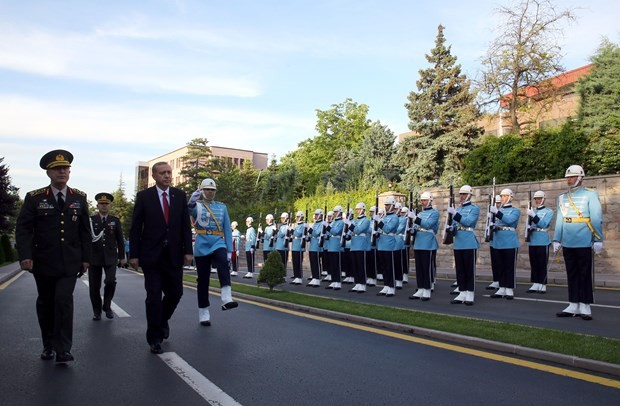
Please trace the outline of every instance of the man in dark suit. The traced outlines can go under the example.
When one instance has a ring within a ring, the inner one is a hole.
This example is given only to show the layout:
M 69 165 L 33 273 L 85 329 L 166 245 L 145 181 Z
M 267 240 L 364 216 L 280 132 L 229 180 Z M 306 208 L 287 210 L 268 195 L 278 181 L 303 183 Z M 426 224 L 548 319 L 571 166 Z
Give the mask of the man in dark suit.
M 120 220 L 119 218 L 109 214 L 110 206 L 114 199 L 110 193 L 99 193 L 94 197 L 97 202 L 98 213 L 90 217 L 90 224 L 93 244 L 92 255 L 89 272 L 89 286 L 91 303 L 93 308 L 93 320 L 100 321 L 102 309 L 109 320 L 115 316 L 111 309 L 111 303 L 114 295 L 116 284 L 116 269 L 118 263 L 122 266 L 126 263 L 124 247 L 125 247 Z M 103 303 L 100 293 L 102 275 L 105 271 Z
M 163 351 L 160 343 L 170 335 L 168 322 L 181 298 L 183 291 L 182 280 L 184 264 L 189 265 L 193 259 L 191 226 L 188 210 L 186 194 L 181 190 L 170 186 L 172 175 L 172 168 L 165 162 L 158 162 L 152 166 L 152 176 L 156 183 L 155 186 L 139 192 L 136 196 L 130 235 L 130 265 L 136 269 L 141 266 L 145 277 L 147 330 L 146 337 L 152 353 L 160 355 Z
M 52 360 L 56 351 L 56 363 L 65 363 L 75 360 L 71 353 L 73 324 L 73 293 L 77 279 L 88 270 L 91 252 L 91 236 L 89 228 L 88 204 L 85 193 L 67 186 L 73 157 L 70 152 L 63 150 L 54 150 L 44 155 L 40 161 L 41 168 L 46 170 L 47 175 L 51 180 L 50 186 L 28 192 L 16 223 L 16 238 L 21 268 L 34 274 L 38 294 L 36 308 L 43 341 L 43 351 L 40 357 L 44 360 Z

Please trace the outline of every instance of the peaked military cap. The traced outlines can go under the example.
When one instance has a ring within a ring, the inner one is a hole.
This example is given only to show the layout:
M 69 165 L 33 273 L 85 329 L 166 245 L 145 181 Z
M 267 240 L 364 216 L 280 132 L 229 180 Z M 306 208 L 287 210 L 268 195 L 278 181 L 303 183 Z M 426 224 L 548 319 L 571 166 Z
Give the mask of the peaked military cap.
M 59 167 L 70 167 L 73 160 L 73 155 L 69 151 L 63 150 L 54 150 L 47 153 L 41 158 L 40 163 L 40 167 L 45 170 L 54 168 Z
M 113 195 L 108 193 L 103 192 L 95 195 L 95 200 L 99 203 L 109 203 L 113 202 L 114 198 Z

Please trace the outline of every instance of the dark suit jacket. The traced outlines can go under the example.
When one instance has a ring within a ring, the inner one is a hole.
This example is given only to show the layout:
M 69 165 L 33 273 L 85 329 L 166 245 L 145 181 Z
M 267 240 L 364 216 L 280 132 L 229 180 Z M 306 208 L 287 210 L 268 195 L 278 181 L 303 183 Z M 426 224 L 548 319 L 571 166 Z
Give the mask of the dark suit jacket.
M 124 243 L 120 219 L 119 218 L 108 214 L 107 217 L 105 229 L 101 238 L 97 241 L 93 242 L 92 253 L 92 257 L 90 265 L 97 266 L 106 266 L 115 265 L 121 260 L 125 258 Z M 99 235 L 103 228 L 102 217 L 99 213 L 91 217 L 92 224 L 95 235 Z
M 176 266 L 183 267 L 183 255 L 193 255 L 191 227 L 186 195 L 181 189 L 169 187 L 170 206 L 169 215 L 169 224 L 166 225 L 161 204 L 156 187 L 154 186 L 137 193 L 134 208 L 130 236 L 130 258 L 138 258 L 141 266 L 154 266 L 158 262 L 163 248 L 167 243 L 171 256 L 172 263 Z
M 50 276 L 76 275 L 82 269 L 81 262 L 90 262 L 92 238 L 89 227 L 88 204 L 85 193 L 68 187 L 65 205 L 62 212 L 59 208 L 50 186 L 33 191 L 28 192 L 16 223 L 16 241 L 20 261 L 27 259 L 33 259 L 33 273 Z

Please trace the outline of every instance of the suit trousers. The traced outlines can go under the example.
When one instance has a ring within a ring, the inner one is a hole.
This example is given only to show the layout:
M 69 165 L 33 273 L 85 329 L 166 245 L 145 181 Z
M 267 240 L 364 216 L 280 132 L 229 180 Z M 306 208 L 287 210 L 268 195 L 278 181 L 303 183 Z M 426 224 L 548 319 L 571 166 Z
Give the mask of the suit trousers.
M 70 351 L 72 346 L 73 314 L 73 294 L 77 278 L 75 275 L 71 276 L 48 276 L 35 274 L 34 278 L 36 283 L 38 294 L 36 305 L 36 309 L 44 347 L 53 349 L 57 352 Z
M 168 322 L 175 310 L 183 294 L 183 288 L 182 281 L 183 275 L 182 266 L 176 266 L 172 263 L 168 249 L 163 249 L 160 255 L 159 261 L 155 264 L 142 265 L 146 294 L 146 299 L 145 303 L 146 307 L 147 329 L 146 335 L 147 341 L 150 345 L 161 343 L 164 337 L 164 329 L 168 327 Z
M 96 266 L 90 265 L 88 273 L 90 298 L 94 314 L 100 314 L 102 310 L 109 310 L 115 292 L 116 282 L 116 264 L 104 266 Z M 102 277 L 103 273 L 105 273 L 103 303 L 100 293 Z
M 217 249 L 209 255 L 195 257 L 198 275 L 197 288 L 198 308 L 205 308 L 210 306 L 209 295 L 210 275 L 213 265 L 217 270 L 218 277 L 221 287 L 227 286 L 231 286 L 231 279 L 229 267 L 227 261 L 227 249 L 222 247 Z

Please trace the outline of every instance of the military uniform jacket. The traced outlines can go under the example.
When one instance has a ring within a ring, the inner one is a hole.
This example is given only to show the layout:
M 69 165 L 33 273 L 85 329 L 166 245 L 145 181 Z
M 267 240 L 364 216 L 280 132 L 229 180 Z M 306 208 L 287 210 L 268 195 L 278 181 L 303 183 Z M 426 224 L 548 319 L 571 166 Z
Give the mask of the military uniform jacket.
M 351 251 L 366 251 L 370 250 L 371 228 L 371 223 L 369 219 L 365 217 L 361 217 L 354 220 L 350 226 L 349 229 L 351 233 Z
M 327 250 L 330 252 L 344 252 L 344 248 L 341 245 L 341 236 L 344 230 L 344 222 L 340 217 L 331 222 L 328 231 L 329 238 L 330 239 L 326 240 Z
M 275 237 L 276 225 L 274 224 L 269 224 L 271 225 L 266 225 L 263 231 L 263 251 L 271 251 L 274 249 L 275 245 Z M 270 241 L 272 245 L 270 247 Z
M 416 234 L 414 245 L 414 250 L 438 250 L 438 244 L 436 236 L 439 226 L 439 220 L 440 216 L 438 211 L 432 207 L 428 207 L 420 212 L 414 222 L 414 227 Z
M 194 245 L 194 256 L 204 256 L 209 255 L 219 248 L 225 248 L 228 254 L 233 252 L 233 236 L 226 204 L 215 201 L 199 200 L 193 208 L 190 208 L 190 212 L 196 231 L 196 239 Z
M 64 209 L 60 211 L 55 197 L 52 193 L 51 186 L 28 192 L 16 222 L 16 238 L 19 260 L 33 259 L 33 273 L 41 275 L 52 276 L 75 275 L 82 270 L 82 262 L 89 263 L 91 259 L 92 238 L 90 233 L 88 205 L 85 193 L 78 190 L 67 187 Z
M 276 237 L 276 250 L 284 251 L 288 251 L 289 247 L 285 247 L 285 239 L 288 238 L 287 235 L 289 227 L 288 223 L 283 223 L 278 230 Z
M 396 245 L 397 232 L 399 225 L 399 218 L 395 214 L 391 212 L 386 214 L 378 225 L 378 227 L 380 230 L 380 235 L 377 241 L 377 251 L 393 251 L 397 250 Z
M 240 251 L 241 235 L 240 230 L 236 229 L 232 231 L 231 236 L 232 234 L 233 247 L 233 251 Z
M 454 215 L 452 227 L 454 231 L 454 250 L 478 249 L 480 246 L 474 231 L 480 214 L 480 209 L 474 204 L 469 202 L 457 208 L 457 213 Z
M 520 210 L 517 208 L 510 205 L 500 208 L 496 215 L 496 219 L 494 227 L 493 248 L 498 249 L 510 249 L 519 248 L 520 244 L 516 229 L 518 225 L 520 217 Z
M 93 235 L 93 240 L 98 239 L 92 243 L 92 256 L 90 264 L 94 266 L 109 266 L 117 264 L 121 260 L 125 259 L 124 240 L 122 232 L 121 223 L 119 218 L 111 215 L 106 215 L 106 222 L 105 227 L 102 222 L 102 217 L 99 213 L 90 217 Z M 101 237 L 97 239 L 100 234 Z
M 536 212 L 536 216 L 532 220 L 529 246 L 548 246 L 551 242 L 548 232 L 549 227 L 552 221 L 554 214 L 552 209 L 541 206 L 534 210 Z
M 322 231 L 323 225 L 322 227 L 322 222 L 318 221 L 318 222 L 314 223 L 312 227 L 312 230 L 310 234 L 311 239 L 310 240 L 309 251 L 314 252 L 322 252 L 323 248 L 319 246 L 319 242 Z
M 591 247 L 593 242 L 603 241 L 602 224 L 602 209 L 598 194 L 596 190 L 583 187 L 578 187 L 568 193 L 563 194 L 558 197 L 558 204 L 556 222 L 553 240 L 560 242 L 564 247 L 571 248 L 580 248 Z
M 257 237 L 256 230 L 251 226 L 249 226 L 246 231 L 245 238 L 245 251 L 251 251 L 251 249 L 255 248 L 256 241 Z

